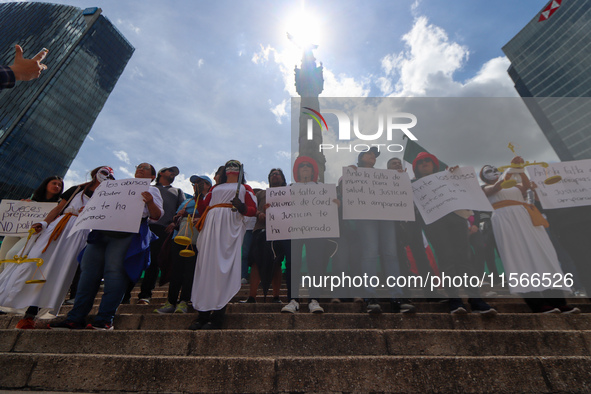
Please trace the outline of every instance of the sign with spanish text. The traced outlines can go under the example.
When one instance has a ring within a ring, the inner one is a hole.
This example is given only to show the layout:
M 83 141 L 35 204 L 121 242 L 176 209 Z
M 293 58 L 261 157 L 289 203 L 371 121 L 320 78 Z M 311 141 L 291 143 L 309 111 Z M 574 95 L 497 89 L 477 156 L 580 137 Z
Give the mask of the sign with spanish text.
M 297 183 L 289 186 L 269 188 L 266 191 L 266 201 L 269 206 L 266 211 L 266 228 L 267 240 L 303 239 L 314 238 L 326 238 L 339 237 L 338 206 L 334 201 L 336 197 L 336 185 L 332 184 L 302 183 Z
M 485 195 L 480 186 L 473 167 L 460 167 L 453 171 L 445 171 L 436 173 L 422 178 L 414 182 L 412 185 L 414 201 L 426 224 L 432 223 L 444 216 L 457 210 L 466 210 L 493 211 L 492 206 Z
M 342 185 L 343 193 L 343 218 L 347 220 L 386 220 L 415 221 L 411 181 L 407 173 L 393 170 L 385 170 L 369 168 L 363 168 L 343 167 Z
M 33 223 L 38 223 L 45 219 L 51 210 L 57 206 L 57 203 L 11 200 L 2 200 L 0 203 L 0 236 L 20 236 L 27 235 L 28 231 Z
M 83 229 L 116 231 L 134 233 L 138 233 L 145 204 L 141 193 L 148 190 L 151 180 L 142 178 L 130 178 L 132 179 L 112 180 L 104 180 L 95 191 L 92 197 L 78 217 L 70 233 L 70 234 Z
M 547 168 L 537 165 L 527 166 L 526 168 L 531 180 L 535 182 L 537 195 L 541 204 L 544 209 L 551 209 L 573 207 L 591 205 L 591 160 L 580 160 L 576 161 L 572 161 L 549 164 Z M 549 184 L 544 183 L 547 179 Z M 552 180 L 557 180 L 553 184 Z

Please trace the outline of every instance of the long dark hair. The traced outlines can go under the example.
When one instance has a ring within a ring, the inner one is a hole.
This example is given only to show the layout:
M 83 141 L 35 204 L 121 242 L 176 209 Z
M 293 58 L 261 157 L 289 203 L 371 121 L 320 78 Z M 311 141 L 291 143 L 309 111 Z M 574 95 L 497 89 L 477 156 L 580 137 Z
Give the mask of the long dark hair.
M 39 202 L 56 202 L 59 200 L 61 193 L 63 193 L 64 184 L 62 178 L 56 175 L 46 178 L 34 192 L 31 198 L 31 200 Z M 60 192 L 49 200 L 46 199 L 46 193 L 47 185 L 54 180 L 59 180 L 61 183 L 61 187 Z

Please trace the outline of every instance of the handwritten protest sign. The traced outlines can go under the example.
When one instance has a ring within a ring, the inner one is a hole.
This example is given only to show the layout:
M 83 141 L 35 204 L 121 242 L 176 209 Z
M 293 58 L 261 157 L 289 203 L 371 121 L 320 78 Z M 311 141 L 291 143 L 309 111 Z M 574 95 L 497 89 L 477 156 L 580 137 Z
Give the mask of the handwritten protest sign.
M 26 235 L 32 224 L 42 221 L 52 209 L 56 207 L 57 203 L 45 203 L 30 201 L 2 200 L 0 204 L 0 235 L 5 236 Z
M 305 183 L 282 187 L 270 188 L 266 190 L 266 202 L 271 205 L 266 211 L 266 224 L 267 240 L 299 239 L 339 237 L 338 214 L 338 207 L 333 201 L 336 197 L 336 185 L 309 183 Z
M 493 209 L 489 201 L 480 187 L 473 167 L 461 167 L 452 172 L 448 171 L 439 172 L 422 178 L 416 181 L 412 184 L 414 201 L 427 225 L 456 210 L 465 209 L 484 211 L 492 211 Z
M 150 183 L 150 179 L 131 178 L 133 179 L 111 180 L 103 181 L 95 191 L 92 197 L 78 217 L 70 233 L 71 234 L 79 230 L 84 229 L 105 230 L 127 232 L 133 233 L 138 232 L 145 203 L 143 201 L 142 192 L 147 191 Z
M 411 221 L 415 220 L 413 204 L 412 189 L 410 179 L 407 174 L 392 170 L 383 170 L 367 168 L 359 168 L 343 167 L 342 187 L 343 191 L 343 218 L 356 220 L 360 219 L 373 220 L 398 220 Z
M 578 161 L 573 161 L 550 164 L 546 169 L 539 165 L 526 167 L 531 180 L 538 186 L 536 190 L 541 204 L 544 209 L 550 209 L 572 207 L 591 205 L 591 160 L 580 160 Z M 560 176 L 562 179 L 558 182 L 547 186 L 544 181 L 548 178 L 553 176 Z

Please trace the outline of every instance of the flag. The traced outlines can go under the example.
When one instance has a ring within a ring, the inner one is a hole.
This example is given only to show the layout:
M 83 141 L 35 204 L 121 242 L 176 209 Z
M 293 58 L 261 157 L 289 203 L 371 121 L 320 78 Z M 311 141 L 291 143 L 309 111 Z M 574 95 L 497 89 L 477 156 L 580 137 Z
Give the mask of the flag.
M 404 138 L 408 140 L 404 151 L 403 160 L 410 164 L 410 168 L 412 169 L 412 163 L 416 157 L 420 152 L 425 152 L 430 153 L 416 142 L 407 138 L 405 135 Z M 448 166 L 443 161 L 439 160 L 439 171 L 445 170 Z
M 547 20 L 553 13 L 557 11 L 561 4 L 562 0 L 552 0 L 544 9 L 541 14 L 538 21 L 539 22 Z

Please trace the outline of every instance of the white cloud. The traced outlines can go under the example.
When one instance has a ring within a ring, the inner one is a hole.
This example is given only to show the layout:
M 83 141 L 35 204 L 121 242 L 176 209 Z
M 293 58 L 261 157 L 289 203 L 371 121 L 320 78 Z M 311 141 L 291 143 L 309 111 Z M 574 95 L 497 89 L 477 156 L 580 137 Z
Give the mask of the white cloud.
M 64 190 L 66 190 L 71 187 L 85 182 L 86 180 L 76 171 L 70 168 L 67 172 L 64 178 Z
M 441 28 L 429 23 L 426 17 L 422 16 L 416 19 L 413 28 L 401 38 L 405 43 L 406 49 L 398 54 L 389 54 L 382 59 L 382 67 L 387 76 L 399 78 L 390 95 L 395 96 L 423 96 L 432 95 L 433 84 L 446 86 L 453 85 L 453 73 L 460 68 L 468 58 L 469 52 L 466 47 L 449 40 L 447 33 Z M 386 86 L 382 82 L 382 87 Z
M 265 63 L 269 60 L 269 56 L 272 51 L 276 53 L 275 49 L 268 45 L 265 47 L 261 44 L 260 43 L 261 50 L 253 55 L 252 59 L 251 59 L 253 63 L 257 64 L 261 64 Z
M 269 102 L 270 106 L 271 105 L 270 111 L 275 115 L 277 123 L 282 125 L 282 118 L 287 118 L 286 106 L 288 101 L 288 99 L 284 99 L 281 103 L 275 106 L 274 107 L 270 99 Z
M 128 154 L 124 151 L 123 150 L 119 151 L 115 151 L 113 152 L 116 157 L 120 160 L 129 165 L 130 164 L 131 164 Z
M 133 23 L 129 21 L 123 20 L 121 18 L 117 19 L 117 24 L 118 26 L 122 26 L 124 30 L 128 30 L 134 32 L 135 34 L 139 34 L 141 32 L 141 28 L 137 26 Z
M 299 96 L 297 93 L 294 82 L 294 65 L 301 65 L 301 52 L 290 47 L 282 51 L 278 51 L 269 45 L 265 46 L 260 44 L 261 50 L 253 55 L 252 60 L 255 64 L 264 64 L 271 60 L 278 65 L 284 81 L 284 90 L 288 92 L 291 97 Z M 354 77 L 343 73 L 335 74 L 333 70 L 323 67 L 324 88 L 320 96 L 329 97 L 365 97 L 369 94 L 371 81 L 369 77 L 361 77 L 359 81 Z
M 494 58 L 485 63 L 474 77 L 465 81 L 458 81 L 454 79 L 454 73 L 462 68 L 469 57 L 469 49 L 464 46 L 450 40 L 445 30 L 430 23 L 426 17 L 421 16 L 416 19 L 412 29 L 401 38 L 405 44 L 405 49 L 399 53 L 388 54 L 382 58 L 381 65 L 385 76 L 378 77 L 375 82 L 377 86 L 384 95 L 400 97 L 415 97 L 420 96 L 443 97 L 470 97 L 474 96 L 493 97 L 517 97 L 513 84 L 506 71 L 510 63 L 507 58 L 503 57 Z
M 291 158 L 291 152 L 283 151 L 277 151 L 275 155 L 277 159 L 282 159 Z
M 253 189 L 259 188 L 260 189 L 267 189 L 269 186 L 267 182 L 261 181 L 251 181 L 247 180 L 247 184 Z
M 370 91 L 370 82 L 369 78 L 363 78 L 359 81 L 354 78 L 343 73 L 335 75 L 331 69 L 324 68 L 323 72 L 324 80 L 324 89 L 321 96 L 330 97 L 367 97 Z
M 120 166 L 118 169 L 118 171 L 122 174 L 115 174 L 116 179 L 121 179 L 132 178 L 135 176 L 135 172 L 136 171 L 132 172 L 125 167 Z
M 198 68 L 201 68 L 204 64 L 204 59 L 199 59 L 198 62 Z
M 510 62 L 505 56 L 491 59 L 482 66 L 476 76 L 467 81 L 463 88 L 464 92 L 463 96 L 475 96 L 502 97 L 519 97 L 514 87 L 514 84 L 507 72 Z

